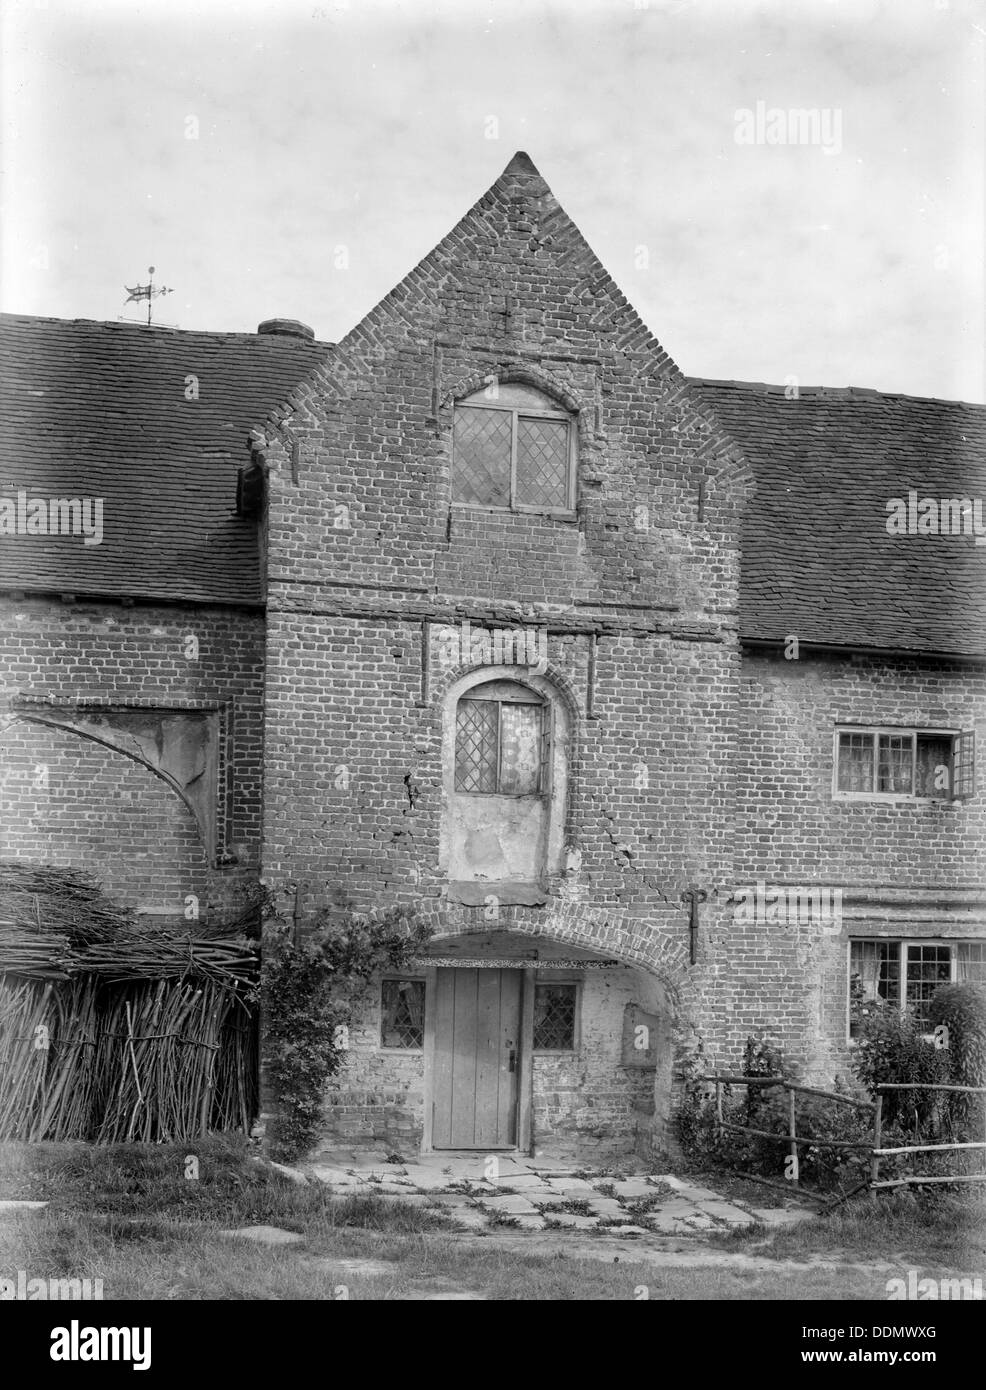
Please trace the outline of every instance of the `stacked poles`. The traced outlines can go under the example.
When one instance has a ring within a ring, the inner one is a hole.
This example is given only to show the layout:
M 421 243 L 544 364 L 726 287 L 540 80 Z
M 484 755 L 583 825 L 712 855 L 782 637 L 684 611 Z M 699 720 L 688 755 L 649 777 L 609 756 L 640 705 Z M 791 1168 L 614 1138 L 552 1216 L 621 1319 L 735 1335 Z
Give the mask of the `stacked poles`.
M 254 945 L 246 939 L 171 933 L 139 927 L 130 915 L 107 903 L 91 880 L 80 874 L 34 866 L 0 864 L 0 1138 L 39 1140 L 87 1139 L 105 1143 L 181 1141 L 215 1130 L 248 1128 L 256 1109 L 256 1020 L 253 1006 L 259 962 Z

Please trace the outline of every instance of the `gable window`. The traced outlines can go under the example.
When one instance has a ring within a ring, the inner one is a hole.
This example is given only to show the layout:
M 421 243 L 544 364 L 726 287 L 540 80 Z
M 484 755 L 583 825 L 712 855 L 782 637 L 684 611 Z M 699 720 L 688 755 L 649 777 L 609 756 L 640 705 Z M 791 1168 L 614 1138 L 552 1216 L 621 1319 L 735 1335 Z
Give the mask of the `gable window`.
M 974 734 L 892 728 L 843 728 L 837 730 L 834 793 L 837 798 L 865 798 L 962 799 L 974 793 Z
M 550 708 L 539 695 L 521 684 L 509 681 L 493 681 L 474 687 L 460 698 L 456 712 L 455 791 L 520 797 L 537 795 L 548 792 L 551 730 Z
M 424 1033 L 425 984 L 423 980 L 400 979 L 383 980 L 381 987 L 381 1047 L 391 1049 L 417 1050 L 423 1047 Z
M 860 1032 L 860 1009 L 883 1005 L 908 1011 L 922 1024 L 928 1023 L 929 1005 L 935 992 L 942 984 L 970 982 L 986 985 L 986 942 L 901 941 L 903 940 L 855 940 L 850 943 L 850 1037 L 855 1038 Z
M 535 1051 L 560 1052 L 570 1052 L 576 1050 L 576 1027 L 578 996 L 578 985 L 574 983 L 546 983 L 535 984 L 533 1035 L 533 1047 Z
M 575 427 L 573 417 L 540 391 L 515 383 L 507 383 L 476 392 L 455 404 L 453 437 L 452 500 L 461 505 L 543 513 L 571 513 L 575 505 Z

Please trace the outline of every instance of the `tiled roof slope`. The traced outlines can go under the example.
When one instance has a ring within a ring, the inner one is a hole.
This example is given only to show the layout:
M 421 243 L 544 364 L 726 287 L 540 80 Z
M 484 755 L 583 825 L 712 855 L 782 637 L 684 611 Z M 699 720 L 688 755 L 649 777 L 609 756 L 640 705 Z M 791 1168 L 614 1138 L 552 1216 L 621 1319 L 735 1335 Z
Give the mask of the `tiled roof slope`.
M 746 455 L 758 482 L 745 516 L 741 554 L 741 631 L 746 638 L 781 639 L 792 633 L 803 642 L 839 646 L 886 648 L 976 656 L 986 653 L 986 549 L 968 536 L 891 536 L 886 530 L 888 500 L 916 491 L 918 497 L 986 499 L 986 407 L 858 390 L 801 389 L 798 400 L 786 399 L 782 387 L 691 379 L 689 383 Z
M 327 351 L 327 346 L 287 336 L 188 332 L 132 324 L 0 315 L 0 495 L 10 497 L 21 487 L 41 497 L 104 498 L 103 544 L 86 546 L 79 536 L 0 537 L 0 585 L 6 588 L 251 604 L 261 600 L 256 523 L 235 516 L 237 466 L 250 462 L 246 434 L 265 419 Z M 186 400 L 186 377 L 198 380 L 198 400 Z
M 0 496 L 12 496 L 20 487 L 41 496 L 104 498 L 104 541 L 87 547 L 80 537 L 0 537 L 0 587 L 143 598 L 256 604 L 262 600 L 255 523 L 235 516 L 236 467 L 248 461 L 246 439 L 328 353 L 331 346 L 280 335 L 196 333 L 124 324 L 0 315 Z M 691 389 L 742 449 L 758 481 L 743 527 L 740 630 L 747 639 L 783 639 L 794 633 L 804 643 L 976 655 L 986 654 L 986 549 L 965 536 L 893 537 L 886 532 L 886 501 L 915 489 L 920 497 L 986 497 L 986 407 L 853 390 L 805 389 L 791 401 L 778 386 L 689 379 Z M 199 400 L 185 400 L 188 376 L 198 378 Z

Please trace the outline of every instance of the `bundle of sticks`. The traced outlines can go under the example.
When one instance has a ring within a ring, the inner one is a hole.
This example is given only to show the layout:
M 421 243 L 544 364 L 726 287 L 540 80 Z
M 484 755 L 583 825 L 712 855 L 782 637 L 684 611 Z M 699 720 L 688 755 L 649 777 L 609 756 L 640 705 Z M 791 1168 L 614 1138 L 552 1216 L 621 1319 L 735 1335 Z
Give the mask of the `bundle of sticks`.
M 108 1142 L 183 1140 L 213 1130 L 248 1128 L 256 1111 L 257 1024 L 255 998 L 259 969 L 258 945 L 239 935 L 229 938 L 139 926 L 132 914 L 104 900 L 94 881 L 78 873 L 39 866 L 0 864 L 0 1138 L 35 1140 L 85 1139 Z

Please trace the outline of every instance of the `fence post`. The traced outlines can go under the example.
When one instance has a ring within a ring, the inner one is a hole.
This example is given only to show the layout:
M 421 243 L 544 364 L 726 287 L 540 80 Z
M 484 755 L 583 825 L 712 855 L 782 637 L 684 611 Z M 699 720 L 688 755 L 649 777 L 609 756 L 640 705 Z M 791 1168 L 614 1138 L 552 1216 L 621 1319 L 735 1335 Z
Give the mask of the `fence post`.
M 794 1158 L 794 1176 L 792 1180 L 796 1185 L 799 1181 L 798 1147 L 796 1139 L 796 1094 L 793 1089 L 789 1089 L 789 1123 L 790 1151 Z
M 873 1152 L 871 1156 L 870 1187 L 870 1194 L 874 1201 L 877 1197 L 877 1191 L 875 1185 L 879 1179 L 879 1172 L 880 1160 L 876 1150 L 881 1147 L 882 1135 L 882 1093 L 877 1092 L 874 1104 L 874 1135 Z
M 717 1123 L 721 1126 L 723 1120 L 722 1097 L 722 1084 L 717 1076 L 715 1086 Z

